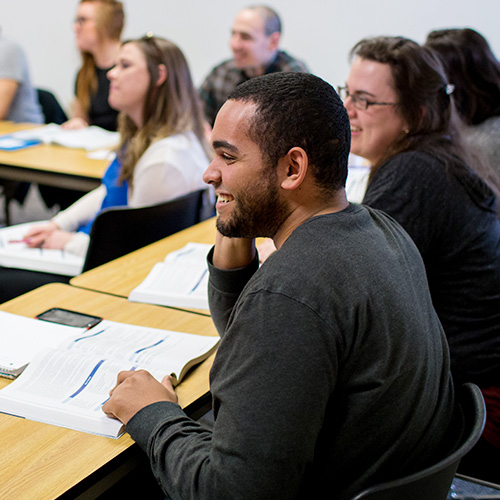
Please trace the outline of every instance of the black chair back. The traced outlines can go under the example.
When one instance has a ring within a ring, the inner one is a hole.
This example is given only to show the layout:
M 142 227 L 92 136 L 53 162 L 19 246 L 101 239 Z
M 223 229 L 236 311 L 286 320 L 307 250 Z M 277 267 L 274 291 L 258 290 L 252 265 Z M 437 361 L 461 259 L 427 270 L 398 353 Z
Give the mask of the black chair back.
M 38 98 L 45 120 L 45 124 L 52 123 L 61 124 L 67 121 L 67 116 L 56 98 L 52 92 L 42 89 L 37 89 Z
M 83 268 L 84 272 L 143 247 L 156 241 L 200 222 L 204 194 L 206 190 L 200 190 L 161 204 L 137 208 L 112 208 L 102 211 L 96 218 L 91 229 L 89 246 Z
M 465 417 L 465 427 L 464 438 L 455 451 L 435 465 L 406 477 L 371 487 L 356 495 L 352 500 L 446 500 L 461 458 L 476 444 L 482 433 L 485 424 L 486 412 L 484 401 L 481 391 L 475 384 L 467 383 L 456 392 Z

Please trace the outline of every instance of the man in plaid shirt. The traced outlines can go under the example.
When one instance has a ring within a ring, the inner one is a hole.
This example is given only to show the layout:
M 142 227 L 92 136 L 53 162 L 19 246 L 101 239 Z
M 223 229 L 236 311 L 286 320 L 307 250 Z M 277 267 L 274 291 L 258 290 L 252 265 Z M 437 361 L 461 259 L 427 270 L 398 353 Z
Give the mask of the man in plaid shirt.
M 278 49 L 281 35 L 281 22 L 277 12 L 266 6 L 252 6 L 244 9 L 239 12 L 233 24 L 230 46 L 233 53 L 233 58 L 223 62 L 212 69 L 200 88 L 200 93 L 208 123 L 213 126 L 216 114 L 234 88 L 241 83 L 253 77 L 276 72 L 309 72 L 305 64 L 286 53 Z

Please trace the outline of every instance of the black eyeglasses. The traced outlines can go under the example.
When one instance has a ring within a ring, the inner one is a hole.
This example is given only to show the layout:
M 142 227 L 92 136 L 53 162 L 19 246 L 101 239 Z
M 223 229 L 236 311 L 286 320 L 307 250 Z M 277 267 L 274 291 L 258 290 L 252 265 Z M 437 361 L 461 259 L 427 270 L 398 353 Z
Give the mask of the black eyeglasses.
M 370 101 L 364 97 L 356 94 L 351 94 L 346 87 L 338 86 L 337 91 L 341 99 L 345 102 L 348 97 L 351 98 L 351 101 L 354 107 L 359 110 L 366 110 L 369 106 L 380 105 L 395 105 L 398 103 L 392 102 L 380 102 Z

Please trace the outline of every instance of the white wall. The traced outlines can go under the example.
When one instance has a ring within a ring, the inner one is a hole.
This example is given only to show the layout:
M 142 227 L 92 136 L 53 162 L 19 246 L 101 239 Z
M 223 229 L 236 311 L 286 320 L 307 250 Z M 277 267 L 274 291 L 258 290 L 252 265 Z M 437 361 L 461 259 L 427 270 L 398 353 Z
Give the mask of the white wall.
M 364 37 L 379 35 L 403 35 L 422 43 L 430 30 L 447 27 L 471 27 L 482 33 L 489 41 L 496 54 L 500 59 L 500 0 L 377 0 L 296 0 L 267 0 L 268 5 L 274 7 L 281 16 L 283 25 L 282 47 L 297 57 L 307 62 L 311 70 L 335 86 L 343 83 L 348 71 L 348 52 L 355 43 Z M 230 56 L 228 42 L 232 21 L 239 10 L 246 5 L 267 2 L 257 0 L 124 0 L 126 15 L 125 38 L 141 37 L 148 29 L 179 44 L 189 61 L 195 82 L 199 84 L 213 65 Z M 51 89 L 67 110 L 72 97 L 75 73 L 79 65 L 79 55 L 75 47 L 72 24 L 79 0 L 0 0 L 0 26 L 3 34 L 19 42 L 25 50 L 30 64 L 33 82 L 37 86 Z

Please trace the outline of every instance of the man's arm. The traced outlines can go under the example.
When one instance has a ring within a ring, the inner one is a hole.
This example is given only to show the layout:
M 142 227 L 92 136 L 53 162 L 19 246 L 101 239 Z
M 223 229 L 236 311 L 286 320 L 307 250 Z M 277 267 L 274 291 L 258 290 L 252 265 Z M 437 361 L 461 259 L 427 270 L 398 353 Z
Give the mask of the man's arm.
M 219 231 L 217 231 L 212 263 L 217 268 L 223 270 L 239 269 L 250 265 L 255 258 L 256 254 L 255 241 L 254 239 L 241 238 L 231 238 L 223 236 Z
M 313 461 L 328 402 L 336 380 L 335 345 L 331 336 L 317 334 L 326 328 L 316 313 L 301 304 L 282 295 L 264 292 L 254 295 L 239 308 L 238 314 L 231 323 L 220 347 L 211 374 L 211 389 L 214 399 L 215 426 L 212 434 L 187 417 L 178 406 L 168 402 L 153 403 L 140 411 L 128 422 L 127 431 L 149 457 L 153 471 L 169 498 L 186 500 L 267 499 L 279 500 L 296 497 L 303 475 Z
M 124 425 L 140 410 L 153 403 L 163 401 L 177 402 L 177 397 L 171 383 L 171 378 L 167 376 L 159 383 L 148 373 L 144 371 L 120 372 L 115 388 L 110 393 L 110 399 L 103 407 L 103 411 L 111 417 L 119 419 Z M 227 238 L 217 232 L 216 243 L 213 253 L 213 258 L 221 269 L 227 270 L 245 267 L 256 260 L 256 253 L 254 240 L 247 239 Z M 246 281 L 240 285 L 245 286 Z M 233 304 L 231 300 L 231 308 Z
M 232 310 L 241 292 L 248 281 L 258 269 L 258 262 L 254 239 L 249 239 L 224 237 L 217 231 L 215 246 L 208 256 L 208 263 L 210 274 L 208 296 L 211 315 L 214 323 L 220 336 L 223 336 Z
M 0 49 L 0 119 L 7 119 L 11 106 L 19 87 L 23 82 L 23 53 L 18 45 L 4 39 L 2 39 Z
M 7 119 L 10 108 L 19 87 L 19 83 L 17 81 L 10 79 L 4 78 L 0 80 L 0 119 L 2 120 Z

